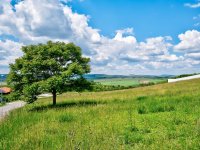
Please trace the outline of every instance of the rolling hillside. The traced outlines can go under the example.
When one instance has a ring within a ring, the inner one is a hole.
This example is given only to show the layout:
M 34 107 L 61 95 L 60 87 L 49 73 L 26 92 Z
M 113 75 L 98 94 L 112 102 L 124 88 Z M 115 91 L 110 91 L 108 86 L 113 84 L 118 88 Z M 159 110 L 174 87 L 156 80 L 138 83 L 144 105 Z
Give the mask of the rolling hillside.
M 49 150 L 60 149 L 143 149 L 200 149 L 200 78 L 195 80 L 185 81 L 176 83 L 164 84 L 125 90 L 108 92 L 74 93 L 66 93 L 58 96 L 58 104 L 54 108 L 51 104 L 52 102 L 50 98 L 41 99 L 34 104 L 30 104 L 21 109 L 13 111 L 0 125 L 0 149 L 18 149 L 22 150 L 31 149 L 45 149 Z

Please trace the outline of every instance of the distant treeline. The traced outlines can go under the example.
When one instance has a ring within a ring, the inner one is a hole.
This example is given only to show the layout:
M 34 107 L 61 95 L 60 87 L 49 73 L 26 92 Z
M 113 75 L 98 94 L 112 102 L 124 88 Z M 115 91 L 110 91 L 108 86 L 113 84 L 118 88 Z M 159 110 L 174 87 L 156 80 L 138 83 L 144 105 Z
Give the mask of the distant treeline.
M 193 74 L 184 74 L 173 77 L 173 79 L 184 78 L 182 77 L 187 77 L 200 74 L 200 73 L 195 73 Z

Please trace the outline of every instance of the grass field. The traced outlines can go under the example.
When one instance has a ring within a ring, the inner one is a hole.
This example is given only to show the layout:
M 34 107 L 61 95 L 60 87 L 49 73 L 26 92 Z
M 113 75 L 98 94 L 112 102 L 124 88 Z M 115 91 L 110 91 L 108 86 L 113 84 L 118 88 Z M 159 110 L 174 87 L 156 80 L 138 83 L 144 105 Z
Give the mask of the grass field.
M 173 149 L 186 150 L 193 149 L 200 150 L 200 79 L 195 80 L 185 81 L 176 83 L 164 84 L 125 90 L 108 92 L 88 93 L 69 93 L 58 96 L 58 104 L 54 108 L 51 104 L 52 102 L 50 98 L 41 99 L 35 103 L 25 106 L 24 108 L 13 111 L 4 121 L 0 123 L 0 149 L 19 150 L 27 150 L 44 149 L 48 150 L 63 149 L 89 149 L 93 150 L 100 149 L 104 150 L 121 149 L 138 149 L 142 150 L 155 149 L 160 149 L 164 150 Z
M 1 103 L 0 101 L 0 107 L 4 105 L 5 105 L 5 103 Z
M 0 82 L 0 87 L 5 86 L 8 84 L 5 82 Z
M 109 78 L 105 79 L 97 79 L 93 81 L 98 82 L 104 85 L 113 85 L 118 86 L 116 85 L 127 86 L 136 86 L 142 84 L 153 83 L 157 84 L 155 83 L 166 82 L 164 81 L 168 82 L 167 81 L 166 79 L 158 78 L 153 79 L 149 78 Z

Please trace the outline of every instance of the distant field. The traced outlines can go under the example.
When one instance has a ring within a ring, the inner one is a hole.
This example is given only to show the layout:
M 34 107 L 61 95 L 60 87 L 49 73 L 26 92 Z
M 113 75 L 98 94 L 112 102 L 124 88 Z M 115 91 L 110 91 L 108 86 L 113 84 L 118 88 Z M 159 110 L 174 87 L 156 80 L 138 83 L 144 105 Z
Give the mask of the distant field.
M 0 86 L 4 86 L 8 84 L 5 82 L 0 82 Z
M 58 96 L 58 102 L 57 106 L 51 106 L 52 102 L 51 98 L 45 98 L 41 99 L 35 103 L 27 105 L 23 108 L 13 111 L 4 121 L 0 123 L 0 149 L 5 150 L 33 150 L 37 149 L 52 150 L 59 149 L 104 150 L 116 150 L 120 149 L 129 150 L 169 150 L 200 150 L 200 78 L 193 80 L 174 83 L 168 83 L 156 85 L 125 90 L 102 92 L 66 93 Z
M 116 85 L 127 86 L 134 86 L 142 84 L 153 83 L 158 83 L 167 81 L 167 79 L 159 78 L 152 79 L 150 78 L 108 78 L 104 79 L 97 79 L 93 81 L 98 82 L 104 85 L 113 85 L 118 86 Z

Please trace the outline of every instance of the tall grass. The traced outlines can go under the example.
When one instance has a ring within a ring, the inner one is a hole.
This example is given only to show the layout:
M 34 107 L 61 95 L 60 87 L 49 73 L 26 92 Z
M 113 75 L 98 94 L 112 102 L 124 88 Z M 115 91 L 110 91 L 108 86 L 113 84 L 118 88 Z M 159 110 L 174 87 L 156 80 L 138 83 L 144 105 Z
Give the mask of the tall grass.
M 0 149 L 22 150 L 41 149 L 53 150 L 58 149 L 146 149 L 200 149 L 200 79 L 168 84 L 163 84 L 140 88 L 109 92 L 71 93 L 67 93 L 59 96 L 57 106 L 52 106 L 51 98 L 47 98 L 41 99 L 35 103 L 28 105 L 23 108 L 14 111 L 0 123 Z

